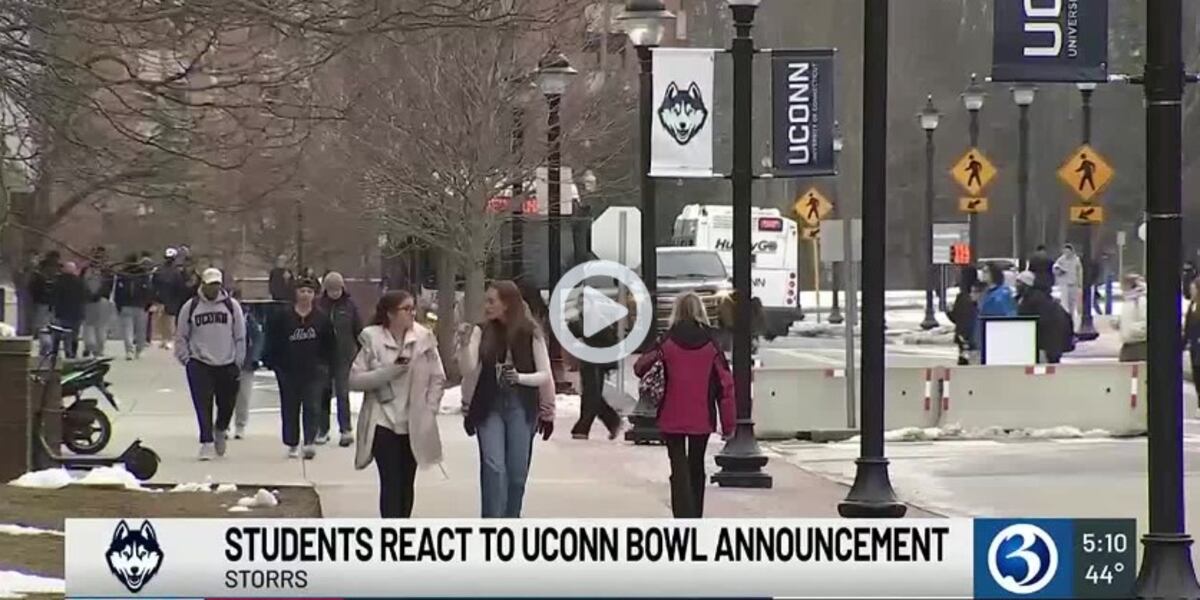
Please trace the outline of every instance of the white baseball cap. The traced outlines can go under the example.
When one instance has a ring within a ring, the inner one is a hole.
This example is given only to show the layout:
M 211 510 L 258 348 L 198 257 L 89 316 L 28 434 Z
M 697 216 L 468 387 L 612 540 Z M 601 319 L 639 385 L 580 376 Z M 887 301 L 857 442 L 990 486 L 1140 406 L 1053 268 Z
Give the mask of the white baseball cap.
M 219 269 L 213 268 L 207 268 L 202 275 L 202 283 L 204 284 L 223 283 L 223 274 Z
M 179 252 L 175 248 L 169 247 L 165 249 L 164 254 L 166 258 L 175 258 Z

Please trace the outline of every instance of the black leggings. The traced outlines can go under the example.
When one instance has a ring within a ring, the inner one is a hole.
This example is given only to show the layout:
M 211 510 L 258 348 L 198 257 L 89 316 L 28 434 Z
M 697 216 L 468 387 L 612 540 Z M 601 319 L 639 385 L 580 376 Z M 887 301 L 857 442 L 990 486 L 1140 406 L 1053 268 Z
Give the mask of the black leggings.
M 417 466 L 411 447 L 410 436 L 397 434 L 390 429 L 376 425 L 372 447 L 372 454 L 377 467 L 380 481 L 380 515 L 384 518 L 410 518 L 414 504 L 414 488 Z
M 670 479 L 672 512 L 675 518 L 699 518 L 703 516 L 705 490 L 706 486 L 705 463 L 705 453 L 709 435 L 664 434 L 663 438 L 667 447 L 671 471 Z

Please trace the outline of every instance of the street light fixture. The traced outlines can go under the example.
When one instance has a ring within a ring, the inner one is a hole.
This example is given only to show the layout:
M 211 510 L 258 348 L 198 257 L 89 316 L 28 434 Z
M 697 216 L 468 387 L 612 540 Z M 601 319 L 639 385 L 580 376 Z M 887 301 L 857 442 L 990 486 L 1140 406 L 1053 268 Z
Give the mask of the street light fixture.
M 711 478 L 721 487 L 768 488 L 773 486 L 773 478 L 763 470 L 769 460 L 758 445 L 754 431 L 751 390 L 752 356 L 751 324 L 753 320 L 751 273 L 752 257 L 751 238 L 753 166 L 753 62 L 755 51 L 752 29 L 759 0 L 727 0 L 734 20 L 735 34 L 731 47 L 732 65 L 732 90 L 733 138 L 732 142 L 733 272 L 736 297 L 733 349 L 733 366 L 737 420 L 734 436 L 714 459 L 721 470 Z
M 983 87 L 979 85 L 977 74 L 972 73 L 969 85 L 961 95 L 963 105 L 970 115 L 969 130 L 969 139 L 971 149 L 977 148 L 979 144 L 979 114 L 984 106 L 986 98 L 986 92 Z M 969 238 L 970 256 L 972 261 L 977 260 L 979 256 L 979 247 L 978 214 L 968 214 L 969 228 Z
M 1018 220 L 1016 237 L 1017 253 L 1021 270 L 1028 268 L 1028 243 L 1027 234 L 1029 183 L 1029 110 L 1035 99 L 1037 87 L 1027 84 L 1019 84 L 1012 88 L 1012 98 L 1019 108 L 1019 155 L 1018 178 L 1019 193 L 1018 204 Z
M 829 318 L 829 322 L 834 325 L 845 323 L 845 318 L 841 309 L 839 299 L 839 288 L 847 288 L 848 277 L 843 276 L 839 282 L 839 271 L 835 266 L 832 276 L 833 280 L 832 292 L 833 296 Z M 836 165 L 843 148 L 844 142 L 839 123 L 835 121 L 834 128 L 834 137 L 832 142 Z M 834 201 L 840 204 L 841 200 L 838 187 L 838 180 L 836 174 L 832 182 Z M 844 222 L 848 222 L 848 211 L 839 210 L 840 215 Z M 845 255 L 843 264 L 848 264 L 852 257 Z M 847 307 L 851 299 L 847 296 Z
M 1082 313 L 1078 330 L 1075 335 L 1082 341 L 1092 341 L 1098 338 L 1099 334 L 1095 327 L 1093 315 L 1095 275 L 1094 249 L 1094 226 L 1088 223 L 1080 226 L 1083 230 L 1083 241 L 1080 256 L 1082 263 L 1083 278 L 1082 287 Z M 1080 82 L 1075 85 L 1081 94 L 1082 106 L 1082 142 L 1085 146 L 1091 143 L 1092 131 L 1092 97 L 1099 85 L 1094 82 Z
M 649 176 L 651 164 L 651 145 L 654 105 L 652 49 L 660 45 L 665 36 L 667 23 L 675 19 L 675 15 L 667 11 L 663 0 L 628 0 L 623 13 L 617 17 L 635 47 L 639 68 L 639 168 L 641 227 L 641 276 L 649 294 L 651 306 L 657 306 L 657 256 L 656 181 Z M 625 440 L 636 443 L 660 441 L 661 437 L 657 427 L 656 410 L 650 403 L 640 400 L 628 417 L 631 427 L 625 434 Z M 656 336 L 647 336 L 648 342 Z
M 940 124 L 941 114 L 933 104 L 932 95 L 928 95 L 925 107 L 918 115 L 919 124 L 926 134 L 926 169 L 924 255 L 926 262 L 925 316 L 920 326 L 927 331 L 936 328 L 938 324 L 934 311 L 933 299 L 936 274 L 933 262 L 933 233 L 934 185 L 933 166 L 935 155 L 934 133 Z

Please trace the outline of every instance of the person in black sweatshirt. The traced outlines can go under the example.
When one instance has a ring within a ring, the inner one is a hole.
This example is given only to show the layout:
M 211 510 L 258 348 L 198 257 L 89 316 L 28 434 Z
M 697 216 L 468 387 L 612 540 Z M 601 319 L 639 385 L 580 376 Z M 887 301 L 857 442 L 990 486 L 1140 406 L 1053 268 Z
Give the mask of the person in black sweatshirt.
M 122 336 L 124 343 L 126 360 L 138 359 L 148 344 L 147 327 L 147 311 L 153 300 L 153 293 L 151 277 L 152 264 L 149 257 L 138 258 L 137 254 L 129 254 L 121 267 L 116 278 L 114 300 L 120 320 Z
M 290 458 L 298 458 L 302 426 L 304 460 L 313 459 L 316 453 L 315 442 L 318 434 L 321 396 L 329 379 L 335 356 L 336 340 L 332 321 L 314 304 L 319 285 L 311 279 L 297 280 L 294 303 L 290 309 L 281 311 L 272 317 L 267 328 L 267 340 L 264 363 L 275 372 L 280 392 L 282 420 L 282 437 Z
M 63 348 L 66 357 L 71 359 L 76 358 L 80 330 L 84 319 L 85 306 L 88 298 L 88 293 L 76 263 L 69 261 L 63 264 L 62 272 L 55 281 L 53 288 L 53 309 L 54 321 L 57 326 L 71 330 L 65 337 L 63 341 Z

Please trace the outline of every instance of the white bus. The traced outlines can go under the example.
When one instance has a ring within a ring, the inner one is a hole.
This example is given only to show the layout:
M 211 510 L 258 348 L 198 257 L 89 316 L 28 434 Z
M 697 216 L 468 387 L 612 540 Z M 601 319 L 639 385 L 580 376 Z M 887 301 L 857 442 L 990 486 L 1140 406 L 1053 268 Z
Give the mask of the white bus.
M 762 301 L 769 332 L 777 337 L 786 335 L 792 323 L 803 318 L 799 297 L 797 268 L 798 228 L 796 222 L 786 217 L 777 209 L 752 208 L 752 295 Z M 675 220 L 673 232 L 673 245 L 702 248 L 717 251 L 727 270 L 733 273 L 733 216 L 732 207 L 727 205 L 687 205 Z

